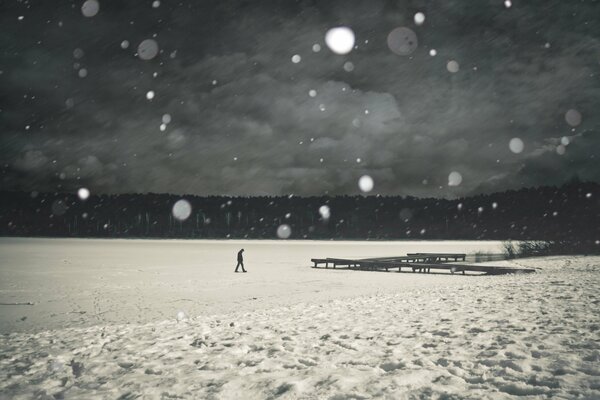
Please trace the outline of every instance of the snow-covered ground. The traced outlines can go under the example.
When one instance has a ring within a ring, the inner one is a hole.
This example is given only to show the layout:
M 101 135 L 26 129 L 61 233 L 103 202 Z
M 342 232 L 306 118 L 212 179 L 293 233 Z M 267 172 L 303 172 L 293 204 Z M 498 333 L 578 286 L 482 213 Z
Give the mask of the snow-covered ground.
M 419 398 L 461 399 L 466 398 L 600 398 L 600 257 L 558 257 L 519 260 L 511 263 L 540 268 L 537 274 L 501 276 L 474 276 L 320 270 L 309 268 L 311 257 L 356 257 L 400 255 L 410 251 L 500 252 L 499 242 L 366 242 L 238 242 L 0 239 L 0 321 L 0 398 L 260 398 L 304 399 Z M 244 246 L 248 274 L 234 274 L 235 254 Z

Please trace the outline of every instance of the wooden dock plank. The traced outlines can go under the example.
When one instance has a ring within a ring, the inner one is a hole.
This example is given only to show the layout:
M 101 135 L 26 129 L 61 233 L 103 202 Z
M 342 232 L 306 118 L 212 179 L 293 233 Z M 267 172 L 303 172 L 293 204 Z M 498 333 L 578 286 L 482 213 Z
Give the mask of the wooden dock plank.
M 444 261 L 448 261 L 452 258 L 455 262 L 459 260 L 465 261 L 466 257 L 466 253 L 408 253 L 407 256 L 415 256 L 415 257 L 419 256 L 426 257 L 429 259 L 436 259 L 436 261 L 440 261 L 444 258 Z
M 325 264 L 326 269 L 330 263 L 335 268 L 338 266 L 345 266 L 349 269 L 372 270 L 383 270 L 388 271 L 391 269 L 398 268 L 398 272 L 407 267 L 414 272 L 431 272 L 432 269 L 436 270 L 449 270 L 453 275 L 456 271 L 464 274 L 467 272 L 481 272 L 492 275 L 515 273 L 531 273 L 536 271 L 533 269 L 480 265 L 451 263 L 445 262 L 443 263 L 436 260 L 432 257 L 427 257 L 426 260 L 435 260 L 432 262 L 427 262 L 413 261 L 423 259 L 422 257 L 402 256 L 389 258 L 388 257 L 364 259 L 344 259 L 340 258 L 310 259 L 314 264 L 314 268 L 318 268 L 320 264 Z M 435 253 L 439 255 L 445 253 Z M 462 254 L 455 254 L 459 256 Z

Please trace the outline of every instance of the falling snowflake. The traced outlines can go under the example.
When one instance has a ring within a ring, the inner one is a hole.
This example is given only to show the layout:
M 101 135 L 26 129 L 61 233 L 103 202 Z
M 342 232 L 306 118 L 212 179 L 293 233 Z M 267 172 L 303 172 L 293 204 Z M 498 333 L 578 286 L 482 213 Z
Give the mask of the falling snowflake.
M 447 70 L 452 73 L 456 73 L 458 72 L 460 67 L 458 62 L 454 60 L 450 60 L 447 64 Z
M 404 27 L 400 27 L 393 30 L 388 34 L 387 41 L 388 46 L 390 50 L 394 53 L 398 55 L 405 56 L 412 54 L 417 48 L 418 44 L 417 36 L 411 29 Z
M 78 191 L 78 196 L 81 200 L 85 200 L 89 198 L 90 194 L 90 191 L 86 188 L 80 188 Z
M 81 10 L 82 14 L 86 17 L 94 17 L 99 11 L 100 6 L 97 0 L 88 0 L 83 3 Z
M 372 178 L 368 175 L 364 175 L 359 178 L 358 185 L 360 189 L 362 192 L 366 193 L 370 192 L 373 188 L 374 186 L 374 182 Z
M 449 174 L 448 179 L 448 186 L 457 186 L 461 184 L 462 180 L 463 179 L 461 174 L 459 172 L 453 171 Z
M 277 236 L 281 239 L 286 239 L 290 237 L 292 232 L 290 226 L 286 224 L 281 224 L 277 229 L 277 233 L 276 231 Z
M 582 118 L 581 113 L 578 111 L 574 109 L 569 109 L 565 114 L 565 119 L 568 124 L 573 127 L 575 127 L 581 124 Z
M 155 58 L 159 51 L 159 47 L 158 44 L 155 40 L 151 39 L 146 39 L 139 44 L 137 51 L 139 58 L 146 61 Z
M 417 12 L 414 16 L 414 21 L 416 25 L 421 25 L 424 23 L 425 19 L 425 14 L 421 12 Z
M 328 220 L 330 217 L 330 208 L 326 205 L 322 205 L 319 209 L 319 213 L 324 220 Z
M 75 59 L 81 59 L 84 55 L 84 51 L 80 48 L 76 48 L 73 52 L 73 55 Z
M 524 149 L 524 145 L 523 141 L 519 138 L 512 138 L 509 143 L 509 148 L 513 153 L 517 154 L 521 153 Z
M 349 28 L 344 26 L 332 28 L 328 31 L 325 36 L 325 42 L 330 49 L 337 54 L 347 54 L 353 49 L 355 41 L 355 37 L 354 32 Z
M 188 201 L 184 199 L 180 199 L 173 205 L 172 212 L 173 216 L 179 220 L 182 221 L 186 220 L 191 214 L 192 209 L 191 205 Z

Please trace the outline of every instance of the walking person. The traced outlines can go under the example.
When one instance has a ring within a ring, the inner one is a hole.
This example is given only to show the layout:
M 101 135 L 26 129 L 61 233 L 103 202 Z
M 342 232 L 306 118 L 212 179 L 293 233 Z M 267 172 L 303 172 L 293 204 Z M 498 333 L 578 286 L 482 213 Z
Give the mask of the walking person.
M 241 266 L 242 270 L 243 273 L 247 272 L 244 268 L 243 259 L 243 255 L 244 249 L 242 249 L 238 252 L 237 257 L 237 263 L 235 271 L 237 273 L 240 266 Z

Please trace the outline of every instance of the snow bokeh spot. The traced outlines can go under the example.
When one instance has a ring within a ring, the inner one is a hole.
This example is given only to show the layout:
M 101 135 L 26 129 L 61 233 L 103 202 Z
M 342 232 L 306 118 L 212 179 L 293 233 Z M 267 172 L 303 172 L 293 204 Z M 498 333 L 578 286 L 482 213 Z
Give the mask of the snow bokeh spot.
M 294 55 L 293 55 L 291 59 L 293 63 L 297 64 L 298 63 L 301 61 L 301 56 L 297 54 L 296 54 Z
M 330 217 L 331 215 L 329 206 L 325 205 L 322 205 L 319 209 L 319 213 L 323 219 L 323 220 L 327 221 Z
M 388 46 L 390 50 L 394 53 L 398 55 L 405 56 L 412 54 L 416 49 L 418 45 L 418 41 L 415 32 L 408 28 L 404 27 L 400 27 L 393 30 L 388 34 L 387 41 Z
M 120 45 L 122 49 L 126 49 L 128 48 L 130 44 L 128 40 L 123 40 Z
M 437 51 L 436 49 L 432 49 L 429 51 L 429 55 L 433 57 L 437 55 Z
M 151 39 L 146 39 L 139 44 L 137 51 L 139 58 L 146 61 L 155 58 L 159 51 L 159 47 L 158 44 L 155 40 Z
M 374 186 L 374 182 L 370 175 L 364 175 L 359 178 L 358 184 L 359 188 L 362 192 L 366 193 L 370 192 L 373 188 Z
M 425 19 L 425 14 L 421 12 L 417 12 L 414 16 L 414 20 L 415 24 L 420 26 L 421 25 L 424 23 Z
M 509 148 L 513 153 L 517 154 L 521 153 L 524 149 L 524 145 L 523 141 L 519 138 L 512 138 L 509 143 Z
M 94 17 L 99 11 L 100 6 L 98 1 L 96 0 L 88 0 L 83 3 L 81 10 L 82 14 L 86 17 Z
M 347 54 L 353 49 L 355 41 L 355 37 L 354 33 L 350 28 L 343 26 L 337 27 L 328 30 L 325 36 L 325 42 L 330 49 L 332 51 L 337 54 Z
M 449 174 L 448 179 L 448 186 L 457 186 L 461 184 L 463 179 L 461 174 L 460 173 L 456 171 L 453 171 Z
M 148 100 L 152 100 L 155 96 L 155 92 L 151 90 L 146 93 L 146 97 Z
M 281 224 L 277 229 L 277 233 L 276 231 L 277 236 L 281 239 L 286 239 L 290 237 L 292 232 L 291 228 L 289 225 L 285 224 Z
M 569 109 L 565 114 L 565 120 L 570 126 L 575 127 L 581 124 L 582 120 L 582 116 L 580 112 L 574 109 Z
M 180 199 L 173 205 L 172 212 L 173 216 L 179 220 L 182 221 L 186 220 L 191 214 L 192 209 L 191 205 L 188 201 L 184 199 Z
M 313 89 L 309 90 L 309 96 L 312 97 L 316 97 L 317 93 L 317 91 Z
M 450 60 L 447 64 L 447 70 L 452 73 L 456 73 L 458 72 L 460 67 L 458 62 L 454 60 Z
M 68 209 L 68 207 L 64 201 L 59 199 L 57 199 L 52 203 L 51 208 L 52 214 L 56 216 L 61 216 L 65 214 Z
M 81 200 L 85 200 L 89 198 L 90 194 L 90 191 L 86 188 L 80 188 L 78 191 L 78 196 Z
M 84 55 L 85 54 L 83 50 L 81 48 L 77 48 L 73 51 L 73 55 L 75 59 L 81 59 Z

